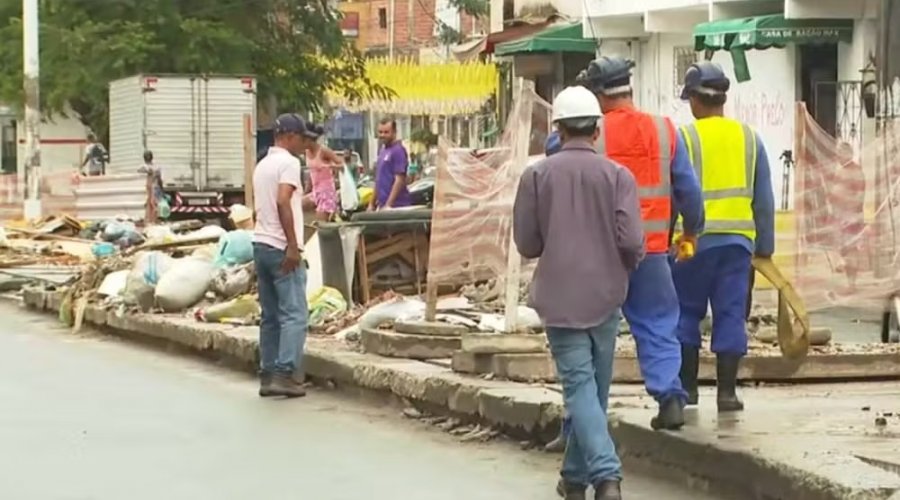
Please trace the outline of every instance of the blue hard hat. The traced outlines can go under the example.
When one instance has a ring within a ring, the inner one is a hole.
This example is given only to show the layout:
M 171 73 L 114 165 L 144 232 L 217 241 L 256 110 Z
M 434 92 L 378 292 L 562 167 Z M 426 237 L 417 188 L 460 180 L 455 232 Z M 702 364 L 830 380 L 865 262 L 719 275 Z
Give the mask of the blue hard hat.
M 723 70 L 721 66 L 710 61 L 703 61 L 692 64 L 686 72 L 684 78 L 684 86 L 681 95 L 681 99 L 686 100 L 689 98 L 691 92 L 697 92 L 710 95 L 721 95 L 728 91 L 730 87 L 730 81 Z
M 616 56 L 612 57 L 608 56 L 603 56 L 592 61 L 586 70 L 584 76 L 585 86 L 594 93 L 607 94 L 615 94 L 625 91 L 631 90 L 630 85 L 631 71 L 636 63 L 632 60 Z

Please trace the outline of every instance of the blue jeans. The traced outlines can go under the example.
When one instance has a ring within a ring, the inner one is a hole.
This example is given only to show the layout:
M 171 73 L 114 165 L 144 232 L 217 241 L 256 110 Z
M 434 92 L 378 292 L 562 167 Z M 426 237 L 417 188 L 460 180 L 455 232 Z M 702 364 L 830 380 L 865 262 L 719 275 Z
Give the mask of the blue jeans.
M 280 269 L 285 256 L 285 251 L 260 243 L 254 243 L 254 259 L 258 282 L 261 315 L 259 349 L 260 353 L 260 371 L 264 376 L 276 373 L 289 375 L 294 373 L 303 351 L 307 333 L 308 311 L 306 296 L 306 270 L 303 264 L 293 271 L 286 274 Z
M 612 374 L 616 338 L 620 317 L 617 311 L 598 326 L 587 329 L 578 329 L 547 327 L 547 336 L 563 389 L 564 398 L 570 429 L 561 472 L 562 477 L 569 483 L 595 485 L 601 481 L 621 478 L 621 464 L 615 450 L 615 446 L 609 433 L 607 416 L 608 400 Z

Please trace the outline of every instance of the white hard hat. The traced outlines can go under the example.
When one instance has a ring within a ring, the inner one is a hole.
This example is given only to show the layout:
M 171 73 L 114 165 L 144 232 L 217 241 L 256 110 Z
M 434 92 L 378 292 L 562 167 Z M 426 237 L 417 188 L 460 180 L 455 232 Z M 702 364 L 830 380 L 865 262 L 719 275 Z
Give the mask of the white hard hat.
M 570 86 L 561 91 L 554 99 L 552 107 L 552 122 L 569 119 L 576 118 L 599 118 L 601 115 L 600 107 L 595 95 L 583 86 Z

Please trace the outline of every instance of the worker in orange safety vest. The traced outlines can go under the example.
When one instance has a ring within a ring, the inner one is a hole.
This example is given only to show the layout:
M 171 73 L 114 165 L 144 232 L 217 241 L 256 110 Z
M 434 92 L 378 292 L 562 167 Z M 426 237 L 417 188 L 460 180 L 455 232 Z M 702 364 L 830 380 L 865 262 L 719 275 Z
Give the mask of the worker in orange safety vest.
M 598 152 L 629 169 L 637 180 L 645 237 L 646 257 L 630 277 L 628 294 L 622 310 L 636 343 L 638 359 L 646 389 L 659 405 L 659 412 L 650 422 L 654 429 L 677 430 L 685 424 L 683 410 L 688 398 L 679 378 L 681 363 L 681 347 L 676 334 L 679 317 L 679 305 L 668 257 L 673 210 L 682 214 L 686 234 L 681 241 L 689 242 L 703 230 L 704 214 L 701 188 L 690 161 L 686 144 L 669 119 L 637 110 L 632 99 L 631 72 L 635 62 L 619 57 L 604 56 L 591 62 L 580 76 L 580 83 L 594 93 L 599 101 L 603 115 L 599 125 Z

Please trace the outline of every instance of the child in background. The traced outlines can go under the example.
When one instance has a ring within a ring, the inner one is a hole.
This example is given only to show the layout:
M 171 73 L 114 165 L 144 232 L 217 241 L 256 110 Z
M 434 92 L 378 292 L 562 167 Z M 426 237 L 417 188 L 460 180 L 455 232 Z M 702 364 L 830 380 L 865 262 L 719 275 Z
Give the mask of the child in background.
M 337 192 L 334 172 L 343 168 L 343 158 L 330 149 L 322 145 L 317 141 L 324 133 L 324 128 L 320 125 L 309 123 L 308 128 L 317 138 L 305 152 L 307 166 L 312 186 L 312 191 L 310 196 L 316 207 L 316 219 L 322 222 L 330 222 L 339 209 L 339 200 Z

